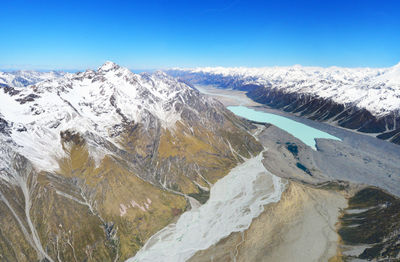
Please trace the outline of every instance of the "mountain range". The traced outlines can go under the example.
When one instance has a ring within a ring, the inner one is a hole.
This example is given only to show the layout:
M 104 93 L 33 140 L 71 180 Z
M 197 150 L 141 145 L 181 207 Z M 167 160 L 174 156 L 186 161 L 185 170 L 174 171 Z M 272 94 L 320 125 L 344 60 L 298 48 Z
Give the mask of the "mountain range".
M 331 67 L 327 68 L 295 66 L 287 67 L 243 68 L 232 68 L 214 67 L 181 69 L 177 68 L 166 71 L 191 85 L 212 85 L 219 88 L 240 90 L 247 91 L 247 96 L 259 103 L 304 117 L 372 135 L 400 145 L 400 63 L 390 68 L 349 68 Z

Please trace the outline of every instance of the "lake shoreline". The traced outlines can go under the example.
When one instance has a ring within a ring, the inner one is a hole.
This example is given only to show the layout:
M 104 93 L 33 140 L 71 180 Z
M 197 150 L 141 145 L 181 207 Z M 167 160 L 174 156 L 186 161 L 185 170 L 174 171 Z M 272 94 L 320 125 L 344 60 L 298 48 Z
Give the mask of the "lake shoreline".
M 274 114 L 268 113 L 264 111 L 259 110 L 255 110 L 251 107 L 243 106 L 228 106 L 227 108 L 237 116 L 244 118 L 251 121 L 255 121 L 259 123 L 266 123 L 274 125 L 299 139 L 305 144 L 314 149 L 316 149 L 316 139 L 321 139 L 340 140 L 340 139 L 327 133 L 315 128 L 309 126 L 297 121 L 292 120 L 292 119 Z

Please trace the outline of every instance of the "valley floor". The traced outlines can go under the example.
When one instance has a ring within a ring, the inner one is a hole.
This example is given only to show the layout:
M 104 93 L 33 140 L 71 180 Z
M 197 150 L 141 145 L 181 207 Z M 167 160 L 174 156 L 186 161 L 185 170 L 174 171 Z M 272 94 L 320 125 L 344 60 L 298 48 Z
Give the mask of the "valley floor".
M 340 193 L 333 191 L 312 188 L 300 183 L 291 182 L 281 199 L 278 203 L 268 205 L 263 213 L 253 221 L 249 229 L 242 233 L 234 233 L 222 240 L 216 245 L 204 251 L 199 252 L 189 261 L 194 262 L 219 261 L 274 261 L 287 262 L 296 261 L 300 262 L 327 261 L 337 255 L 339 237 L 335 230 L 339 215 L 339 210 L 346 207 L 347 202 L 344 196 Z

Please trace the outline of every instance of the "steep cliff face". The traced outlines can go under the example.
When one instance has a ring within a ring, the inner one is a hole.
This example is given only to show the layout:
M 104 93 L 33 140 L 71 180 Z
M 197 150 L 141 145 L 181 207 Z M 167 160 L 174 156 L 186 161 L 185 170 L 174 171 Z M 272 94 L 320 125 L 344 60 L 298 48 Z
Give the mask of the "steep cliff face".
M 172 221 L 190 206 L 189 202 L 206 202 L 210 186 L 245 158 L 260 152 L 263 147 L 247 132 L 253 127 L 247 123 L 238 119 L 218 102 L 203 96 L 186 85 L 160 72 L 139 75 L 109 61 L 98 69 L 46 80 L 24 88 L 14 86 L 2 87 L 0 91 L 0 144 L 0 254 L 5 261 L 34 261 L 41 260 L 58 261 L 121 261 L 134 255 L 149 237 Z
M 400 145 L 400 64 L 390 68 L 375 69 L 365 68 L 320 68 L 296 66 L 292 67 L 257 68 L 206 68 L 169 70 L 169 73 L 191 84 L 199 84 L 212 85 L 222 88 L 230 88 L 248 91 L 247 95 L 255 101 L 279 109 L 315 120 L 327 122 L 331 124 L 373 135 Z

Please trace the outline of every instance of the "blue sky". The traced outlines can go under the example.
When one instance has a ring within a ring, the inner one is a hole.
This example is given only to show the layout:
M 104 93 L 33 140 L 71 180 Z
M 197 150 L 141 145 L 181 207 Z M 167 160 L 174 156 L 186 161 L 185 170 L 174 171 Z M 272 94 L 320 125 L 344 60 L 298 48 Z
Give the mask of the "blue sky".
M 400 1 L 337 0 L 333 1 L 291 1 L 287 0 L 263 1 L 242 0 L 230 1 L 213 0 L 189 1 L 154 1 L 150 0 L 142 1 L 74 1 L 40 1 L 2 0 L 0 6 L 0 33 L 2 37 L 0 41 L 0 68 L 33 69 L 77 69 L 96 68 L 106 60 L 110 60 L 133 69 L 206 66 L 262 66 L 285 65 L 346 66 L 351 67 L 359 66 L 380 67 L 391 66 L 400 62 Z

